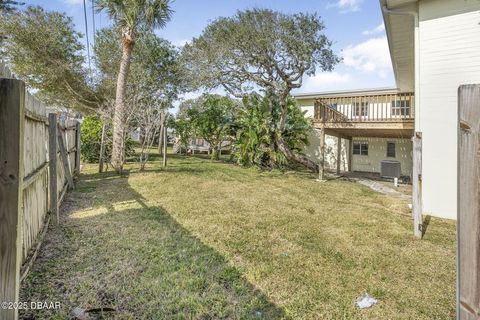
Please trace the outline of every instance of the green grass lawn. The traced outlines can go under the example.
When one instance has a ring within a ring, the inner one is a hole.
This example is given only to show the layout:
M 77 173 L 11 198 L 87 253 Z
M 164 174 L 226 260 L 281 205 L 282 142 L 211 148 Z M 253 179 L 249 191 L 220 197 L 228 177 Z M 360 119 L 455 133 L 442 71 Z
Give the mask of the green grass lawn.
M 25 317 L 33 316 L 37 319 L 65 319 L 73 307 L 89 308 L 112 307 L 117 311 L 104 315 L 105 319 L 426 319 L 450 319 L 455 317 L 455 223 L 432 217 L 423 241 L 413 240 L 412 223 L 406 204 L 397 199 L 390 199 L 356 183 L 336 180 L 320 183 L 307 173 L 270 171 L 264 172 L 223 163 L 214 163 L 198 157 L 172 156 L 166 169 L 157 162 L 149 164 L 145 172 L 138 172 L 137 165 L 127 165 L 128 173 L 124 178 L 110 172 L 99 174 L 95 173 L 96 166 L 87 166 L 74 191 L 69 194 L 64 204 L 61 224 L 50 228 L 41 252 L 21 291 L 21 301 L 61 301 L 61 310 L 26 311 L 21 314 Z M 354 307 L 355 300 L 366 292 L 380 300 L 379 304 L 369 309 L 359 310 Z

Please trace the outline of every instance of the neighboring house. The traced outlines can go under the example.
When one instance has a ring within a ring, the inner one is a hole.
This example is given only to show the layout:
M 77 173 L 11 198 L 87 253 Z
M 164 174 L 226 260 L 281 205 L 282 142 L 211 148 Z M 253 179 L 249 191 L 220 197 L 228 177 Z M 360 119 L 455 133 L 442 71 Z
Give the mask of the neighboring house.
M 463 84 L 480 83 L 480 0 L 380 0 L 388 39 L 397 88 L 323 93 L 297 94 L 296 98 L 303 110 L 307 110 L 309 116 L 313 117 L 315 127 L 319 129 L 311 139 L 312 144 L 306 151 L 308 156 L 319 161 L 320 157 L 319 146 L 325 134 L 336 138 L 326 138 L 327 147 L 337 152 L 336 141 L 340 137 L 346 153 L 347 170 L 380 172 L 381 161 L 390 159 L 400 162 L 402 175 L 412 175 L 412 136 L 421 137 L 422 149 L 422 194 L 423 214 L 455 219 L 457 212 L 457 134 L 458 118 L 457 111 L 458 87 Z M 326 166 L 330 165 L 326 156 Z
M 187 152 L 191 152 L 192 154 L 199 153 L 206 153 L 210 154 L 211 149 L 210 145 L 205 139 L 201 138 L 194 138 L 190 140 L 187 148 Z M 230 152 L 231 146 L 231 141 L 227 140 L 225 140 L 221 143 L 220 148 L 220 154 Z
M 136 142 L 140 142 L 141 141 L 140 136 L 140 127 L 137 128 L 132 130 L 128 133 L 128 135 L 132 140 Z

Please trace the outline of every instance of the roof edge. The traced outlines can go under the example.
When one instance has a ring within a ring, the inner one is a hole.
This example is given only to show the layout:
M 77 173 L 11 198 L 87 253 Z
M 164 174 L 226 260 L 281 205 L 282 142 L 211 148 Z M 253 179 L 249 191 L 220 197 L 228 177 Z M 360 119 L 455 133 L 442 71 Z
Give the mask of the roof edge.
M 391 60 L 392 67 L 394 74 L 395 82 L 398 87 L 399 82 L 397 68 L 394 57 L 393 52 L 393 46 L 391 32 L 391 27 L 390 23 L 389 14 L 385 12 L 384 8 L 388 8 L 387 0 L 379 0 L 380 4 L 380 7 L 382 15 L 384 21 L 385 31 L 387 36 L 387 40 L 389 48 L 389 52 Z
M 331 96 L 357 96 L 361 95 L 378 93 L 379 94 L 398 93 L 401 91 L 395 87 L 381 87 L 379 88 L 356 89 L 350 90 L 327 91 L 323 92 L 312 92 L 292 94 L 294 98 L 299 99 L 308 99 L 320 97 Z

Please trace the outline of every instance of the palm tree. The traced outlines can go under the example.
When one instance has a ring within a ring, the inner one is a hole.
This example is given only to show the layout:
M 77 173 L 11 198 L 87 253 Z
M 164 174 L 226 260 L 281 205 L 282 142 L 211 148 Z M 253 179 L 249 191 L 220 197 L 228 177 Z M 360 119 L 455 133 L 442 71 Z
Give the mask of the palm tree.
M 96 0 L 96 6 L 98 11 L 105 10 L 122 32 L 122 54 L 117 81 L 113 122 L 113 144 L 111 161 L 114 168 L 119 172 L 123 170 L 124 154 L 124 143 L 126 132 L 126 120 L 125 97 L 127 81 L 132 53 L 135 43 L 137 31 L 146 29 L 151 30 L 157 28 L 163 28 L 170 19 L 172 12 L 170 8 L 170 0 Z

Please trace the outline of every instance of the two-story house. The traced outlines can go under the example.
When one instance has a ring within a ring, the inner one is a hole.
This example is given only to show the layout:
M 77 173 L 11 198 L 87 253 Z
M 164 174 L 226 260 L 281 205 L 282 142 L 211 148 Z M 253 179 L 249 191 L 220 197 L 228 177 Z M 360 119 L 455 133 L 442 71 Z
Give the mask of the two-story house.
M 314 125 L 317 130 L 312 138 L 310 147 L 305 151 L 308 156 L 322 163 L 328 158 L 324 153 L 326 148 L 336 153 L 335 159 L 342 159 L 348 164 L 344 167 L 340 161 L 338 167 L 353 171 L 382 172 L 382 164 L 394 163 L 400 167 L 401 175 L 412 176 L 412 136 L 421 141 L 421 209 L 424 214 L 441 217 L 455 219 L 457 212 L 457 165 L 458 87 L 463 84 L 480 83 L 480 0 L 380 0 L 397 88 L 336 92 L 296 94 L 296 99 L 303 110 L 314 119 Z M 337 141 L 341 141 L 344 147 L 336 147 Z M 342 149 L 346 151 L 347 156 L 342 156 Z

